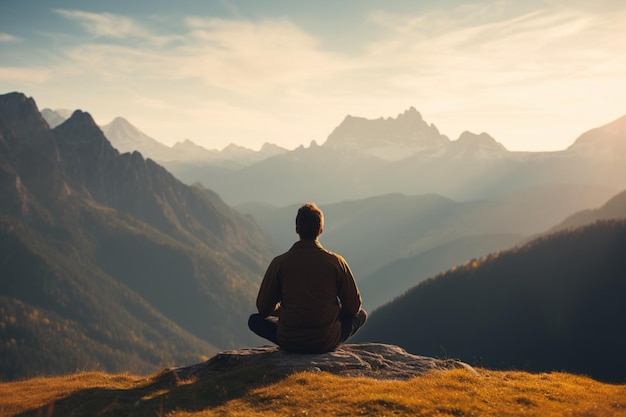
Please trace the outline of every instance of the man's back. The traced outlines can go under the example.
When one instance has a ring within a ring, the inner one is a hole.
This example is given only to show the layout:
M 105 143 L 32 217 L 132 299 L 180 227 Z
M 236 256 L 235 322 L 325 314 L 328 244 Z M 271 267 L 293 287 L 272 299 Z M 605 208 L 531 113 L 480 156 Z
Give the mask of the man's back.
M 323 351 L 331 349 L 339 344 L 341 336 L 341 324 L 338 318 L 342 309 L 345 314 L 355 315 L 360 308 L 361 298 L 348 265 L 343 258 L 326 250 L 315 240 L 302 240 L 295 243 L 289 251 L 275 258 L 268 268 L 257 299 L 257 306 L 261 314 L 270 314 L 278 299 L 281 303 L 277 336 L 280 344 L 289 350 L 302 350 Z
M 251 330 L 258 335 L 278 344 L 287 350 L 312 353 L 329 351 L 335 348 L 358 330 L 365 322 L 367 314 L 361 308 L 361 298 L 354 278 L 346 261 L 340 256 L 324 249 L 316 238 L 323 232 L 323 214 L 319 208 L 310 202 L 300 208 L 296 217 L 296 231 L 301 239 L 293 245 L 289 251 L 273 259 L 266 272 L 257 297 L 257 306 L 259 313 L 251 315 L 248 324 Z

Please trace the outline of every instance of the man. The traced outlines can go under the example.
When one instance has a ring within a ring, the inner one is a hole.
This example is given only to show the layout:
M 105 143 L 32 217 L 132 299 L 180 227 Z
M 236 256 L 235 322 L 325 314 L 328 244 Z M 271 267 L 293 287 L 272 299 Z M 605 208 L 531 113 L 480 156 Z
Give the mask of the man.
M 299 208 L 296 218 L 296 232 L 300 238 L 287 252 L 273 259 L 266 272 L 257 297 L 257 306 L 259 313 L 250 316 L 249 327 L 253 332 L 289 351 L 304 353 L 321 353 L 333 350 L 355 333 L 366 322 L 367 314 L 361 307 L 361 297 L 352 273 L 346 261 L 339 255 L 326 250 L 319 243 L 318 238 L 323 231 L 324 220 L 322 211 L 313 203 L 307 203 Z

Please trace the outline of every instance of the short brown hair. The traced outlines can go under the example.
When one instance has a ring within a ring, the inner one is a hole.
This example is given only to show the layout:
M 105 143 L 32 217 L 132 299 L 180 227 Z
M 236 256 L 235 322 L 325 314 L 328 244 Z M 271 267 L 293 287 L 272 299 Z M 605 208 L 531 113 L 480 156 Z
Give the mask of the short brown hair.
M 320 234 L 323 228 L 324 222 L 324 217 L 323 213 L 315 203 L 304 203 L 299 209 L 296 218 L 296 230 L 301 239 L 316 239 Z

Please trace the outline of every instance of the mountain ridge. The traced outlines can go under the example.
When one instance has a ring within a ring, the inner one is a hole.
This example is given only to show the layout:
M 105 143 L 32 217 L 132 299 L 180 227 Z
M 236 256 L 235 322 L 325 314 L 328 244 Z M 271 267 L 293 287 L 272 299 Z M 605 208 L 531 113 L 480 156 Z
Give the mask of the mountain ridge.
M 399 345 L 408 351 L 431 356 L 444 355 L 458 358 L 472 365 L 497 369 L 521 369 L 534 372 L 547 372 L 557 370 L 585 374 L 604 381 L 621 382 L 626 381 L 626 361 L 621 353 L 626 347 L 626 336 L 620 331 L 626 312 L 622 297 L 626 287 L 626 267 L 623 261 L 623 249 L 626 244 L 626 220 L 606 220 L 582 227 L 544 235 L 522 246 L 469 261 L 461 267 L 450 269 L 417 285 L 398 298 L 370 314 L 367 324 L 354 338 L 356 342 L 365 340 Z M 415 333 L 401 330 L 408 328 L 420 329 Z
M 437 193 L 456 200 L 488 199 L 506 192 L 543 185 L 588 185 L 609 187 L 617 190 L 626 188 L 626 150 L 611 151 L 609 156 L 577 147 L 557 152 L 512 152 L 486 133 L 476 134 L 466 131 L 453 141 L 438 133 L 435 126 L 426 124 L 416 110 L 408 113 L 407 118 L 367 119 L 348 116 L 331 134 L 325 143 L 296 149 L 235 170 L 217 171 L 204 167 L 172 167 L 173 173 L 187 183 L 200 182 L 219 193 L 229 204 L 237 205 L 253 201 L 278 206 L 310 200 L 323 204 L 347 200 L 355 200 L 393 192 L 414 195 Z M 433 134 L 428 141 L 422 142 L 416 139 L 422 127 Z M 608 141 L 626 142 L 618 131 L 616 138 Z M 272 183 L 271 189 L 262 185 Z
M 331 150 L 340 149 L 345 152 L 363 152 L 369 155 L 392 161 L 404 158 L 425 149 L 442 146 L 448 143 L 449 139 L 440 133 L 433 124 L 429 125 L 423 120 L 422 115 L 412 106 L 411 108 L 400 114 L 395 118 L 382 118 L 371 120 L 359 117 L 347 116 L 342 123 L 331 132 L 327 139 L 321 146 Z
M 576 140 L 567 150 L 571 152 L 588 152 L 595 156 L 608 158 L 626 155 L 626 115 L 625 115 L 605 125 L 589 130 L 581 135 Z
M 52 130 L 40 114 L 33 99 L 15 92 L 0 96 L 0 190 L 3 196 L 0 206 L 0 246 L 4 246 L 0 269 L 0 294 L 10 307 L 0 311 L 0 337 L 3 362 L 1 378 L 13 378 L 41 373 L 60 373 L 97 366 L 116 372 L 127 368 L 139 372 L 151 372 L 154 366 L 194 361 L 221 348 L 242 346 L 256 340 L 245 327 L 245 320 L 253 307 L 256 287 L 271 254 L 264 234 L 252 219 L 237 212 L 225 204 L 218 195 L 200 186 L 190 187 L 180 182 L 162 167 L 137 152 L 120 154 L 109 142 L 88 113 L 79 110 Z M 60 355 L 48 326 L 68 329 L 65 356 Z M 35 350 L 30 347 L 50 345 L 49 349 Z M 49 364 L 39 369 L 32 368 L 43 361 Z M 116 357 L 112 352 L 127 352 Z
M 583 133 L 568 149 L 552 152 L 512 152 L 485 132 L 478 134 L 465 131 L 455 140 L 450 140 L 433 125 L 426 123 L 414 106 L 395 117 L 369 119 L 349 115 L 335 128 L 321 145 L 314 141 L 307 148 L 303 145 L 291 151 L 267 143 L 257 152 L 232 144 L 220 151 L 207 151 L 191 142 L 179 143 L 173 146 L 190 157 L 156 157 L 139 149 L 143 154 L 154 159 L 187 184 L 200 183 L 216 192 L 230 205 L 254 201 L 276 205 L 285 205 L 308 200 L 324 203 L 362 198 L 392 192 L 415 194 L 437 193 L 459 200 L 486 198 L 501 194 L 508 189 L 531 187 L 548 182 L 552 184 L 591 184 L 621 189 L 626 187 L 625 149 L 621 144 L 626 143 L 624 123 L 625 117 Z M 264 189 L 263 183 L 276 184 L 270 190 Z M 211 152 L 219 157 L 196 157 Z M 455 176 L 454 172 L 464 172 L 462 177 Z M 590 140 L 591 133 L 600 139 Z M 307 189 L 297 184 L 309 184 Z
M 573 214 L 554 227 L 551 231 L 556 232 L 556 231 L 584 226 L 601 220 L 622 219 L 626 218 L 626 191 L 624 191 L 614 196 L 599 208 L 583 210 Z

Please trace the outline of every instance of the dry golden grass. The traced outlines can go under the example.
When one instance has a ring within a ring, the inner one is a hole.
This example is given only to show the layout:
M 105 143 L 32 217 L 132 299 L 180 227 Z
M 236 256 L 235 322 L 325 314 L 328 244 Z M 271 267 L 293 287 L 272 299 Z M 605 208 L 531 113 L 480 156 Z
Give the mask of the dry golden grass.
M 116 375 L 97 372 L 85 372 L 59 377 L 42 377 L 7 383 L 0 383 L 0 416 L 11 416 L 31 410 L 38 409 L 37 415 L 50 416 L 55 415 L 54 406 L 57 401 L 70 396 L 79 391 L 92 389 L 98 387 L 109 389 L 130 389 L 134 386 L 145 384 L 148 379 L 129 375 Z
M 626 416 L 626 386 L 603 384 L 587 378 L 560 373 L 534 375 L 521 372 L 500 372 L 480 370 L 480 375 L 475 375 L 465 370 L 432 372 L 424 376 L 407 381 L 379 381 L 362 378 L 349 379 L 323 374 L 296 374 L 277 384 L 257 389 L 241 399 L 234 400 L 208 413 L 195 415 L 219 415 L 223 413 L 235 416 L 253 414 L 267 416 L 307 415 L 446 416 L 512 416 L 516 415 L 533 416 Z
M 66 416 L 70 415 L 131 416 L 323 416 L 518 416 L 626 416 L 626 385 L 605 384 L 585 377 L 562 373 L 538 374 L 482 370 L 477 375 L 464 370 L 436 371 L 408 381 L 383 381 L 365 378 L 346 378 L 323 373 L 298 373 L 285 378 L 271 376 L 264 379 L 256 372 L 229 376 L 211 381 L 183 381 L 170 385 L 159 384 L 155 379 L 97 373 L 87 373 L 55 378 L 43 378 L 0 384 L 0 416 Z

